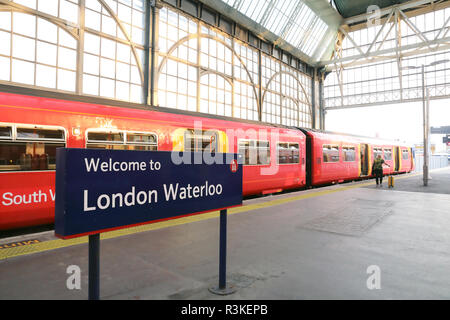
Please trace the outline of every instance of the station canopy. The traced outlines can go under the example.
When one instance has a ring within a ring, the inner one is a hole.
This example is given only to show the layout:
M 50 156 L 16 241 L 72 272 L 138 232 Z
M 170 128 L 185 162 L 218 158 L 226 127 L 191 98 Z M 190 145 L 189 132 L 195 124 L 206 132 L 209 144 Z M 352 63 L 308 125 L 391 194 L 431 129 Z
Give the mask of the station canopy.
M 406 3 L 412 0 L 277 0 L 224 0 L 220 1 L 210 0 L 200 0 L 215 8 L 222 13 L 231 17 L 236 21 L 261 37 L 284 49 L 312 66 L 317 65 L 323 59 L 331 56 L 339 29 L 350 18 L 366 15 L 369 8 L 376 6 L 381 9 Z M 364 19 L 358 22 L 366 21 Z
M 359 1 L 351 0 L 332 0 L 336 8 L 339 13 L 343 18 L 347 18 L 355 16 L 366 13 L 368 8 L 371 6 L 378 6 L 380 9 L 388 7 L 393 5 L 400 4 L 410 1 L 408 0 L 357 0 Z
M 225 14 L 232 17 L 239 23 L 250 29 L 261 37 L 288 51 L 312 65 L 319 60 L 326 50 L 331 47 L 342 18 L 327 0 L 262 0 L 258 1 L 248 0 L 222 0 L 228 6 L 225 10 Z M 204 2 L 217 8 L 213 3 L 214 1 L 201 1 Z

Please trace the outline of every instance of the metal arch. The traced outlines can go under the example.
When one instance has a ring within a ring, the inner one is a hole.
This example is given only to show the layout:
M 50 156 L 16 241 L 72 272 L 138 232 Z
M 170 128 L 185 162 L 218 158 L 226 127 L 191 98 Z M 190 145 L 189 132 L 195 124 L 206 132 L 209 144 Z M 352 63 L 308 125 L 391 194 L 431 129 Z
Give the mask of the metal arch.
M 166 63 L 168 58 L 173 52 L 175 50 L 183 43 L 190 40 L 198 38 L 206 38 L 214 40 L 222 44 L 232 52 L 233 56 L 236 56 L 244 68 L 250 80 L 254 93 L 258 108 L 259 107 L 258 96 L 254 81 L 245 64 L 241 58 L 229 44 L 219 38 L 209 35 L 205 34 L 201 34 L 195 33 L 197 34 L 191 34 L 178 40 L 178 41 L 174 43 L 163 58 L 158 68 L 157 77 L 159 78 L 163 67 Z M 200 68 L 200 64 L 196 67 Z
M 47 21 L 56 25 L 61 28 L 68 33 L 74 38 L 78 41 L 79 37 L 78 33 L 79 27 L 74 25 L 73 23 L 63 19 L 41 12 L 19 4 L 5 0 L 0 0 L 0 5 L 4 5 L 5 8 L 0 7 L 0 11 L 7 11 L 24 13 L 36 16 Z
M 232 78 L 231 80 L 230 77 L 226 76 L 223 74 L 215 70 L 207 69 L 201 69 L 200 76 L 201 77 L 210 74 L 215 74 L 221 77 L 226 81 L 228 82 L 230 86 L 233 86 Z M 201 79 L 197 80 L 200 81 L 200 80 Z
M 308 94 L 299 80 L 295 75 L 287 71 L 279 71 L 275 73 L 274 73 L 267 83 L 262 97 L 262 101 L 264 102 L 264 98 L 270 84 L 275 78 L 277 76 L 282 74 L 286 74 L 292 76 L 298 84 L 302 90 L 307 100 L 307 104 L 311 106 L 311 103 L 308 98 Z M 301 101 L 300 99 L 297 100 Z
M 287 106 L 286 102 L 283 106 L 283 102 L 285 100 L 291 100 L 295 105 L 297 109 L 296 111 L 297 119 L 297 125 L 300 124 L 300 107 L 299 102 L 300 102 L 297 98 L 297 101 L 291 97 L 282 95 L 280 101 L 281 105 L 280 106 L 281 114 L 280 116 L 281 124 L 283 124 L 283 116 L 282 118 L 283 111 L 283 107 L 287 110 Z M 311 114 L 310 116 L 312 117 Z
M 134 57 L 136 61 L 137 66 L 139 70 L 142 85 L 144 83 L 144 79 L 143 68 L 139 59 L 139 57 L 137 53 L 136 48 L 126 30 L 121 22 L 116 15 L 104 0 L 97 0 L 105 9 L 108 13 L 114 20 L 119 27 L 122 32 L 125 36 L 132 51 Z
M 270 84 L 277 76 L 281 76 L 281 74 L 286 74 L 293 77 L 294 79 L 298 84 L 302 90 L 305 96 L 308 107 L 309 105 L 309 110 L 311 119 L 312 121 L 312 105 L 309 100 L 308 98 L 308 94 L 299 80 L 295 75 L 289 72 L 285 71 L 279 71 L 275 73 L 274 73 L 267 83 L 264 90 L 261 101 L 262 101 L 261 111 L 262 113 L 262 106 L 264 106 L 264 99 L 267 92 Z M 299 106 L 298 102 L 303 102 L 299 99 L 297 99 L 297 102 L 289 96 L 285 96 L 281 91 L 280 94 L 281 98 L 288 98 L 296 102 L 297 108 L 298 110 Z M 298 118 L 299 120 L 299 115 Z

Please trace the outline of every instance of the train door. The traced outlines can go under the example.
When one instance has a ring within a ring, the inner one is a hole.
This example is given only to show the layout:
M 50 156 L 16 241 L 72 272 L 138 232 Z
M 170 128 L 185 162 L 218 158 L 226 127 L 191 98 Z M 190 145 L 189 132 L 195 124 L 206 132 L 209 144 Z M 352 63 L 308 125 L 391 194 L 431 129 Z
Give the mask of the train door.
M 365 176 L 368 175 L 369 167 L 369 148 L 367 144 L 361 144 L 360 151 L 361 172 L 361 176 Z
M 399 171 L 400 165 L 400 151 L 401 153 L 400 147 L 394 147 L 395 153 L 395 167 L 394 171 L 396 172 Z

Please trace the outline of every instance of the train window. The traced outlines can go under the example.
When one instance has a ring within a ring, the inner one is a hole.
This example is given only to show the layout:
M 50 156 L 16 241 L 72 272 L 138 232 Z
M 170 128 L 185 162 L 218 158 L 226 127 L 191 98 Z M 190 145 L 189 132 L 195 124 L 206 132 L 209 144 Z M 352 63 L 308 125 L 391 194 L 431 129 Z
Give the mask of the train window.
M 17 139 L 24 140 L 59 140 L 63 141 L 64 139 L 64 131 L 60 129 L 49 129 L 27 128 L 17 128 Z
M 8 127 L 2 126 L 0 129 L 0 171 L 56 170 L 56 149 L 60 147 L 65 147 L 65 132 L 63 129 L 43 128 L 17 127 Z M 15 129 L 15 140 L 13 133 Z
M 278 163 L 281 164 L 288 164 L 299 163 L 299 144 L 297 143 L 278 143 L 277 145 Z
M 121 131 L 114 132 L 106 131 L 92 131 L 87 133 L 87 140 L 86 147 L 93 149 L 125 150 L 155 151 L 157 150 L 157 138 L 156 134 L 150 133 L 141 133 Z
M 12 139 L 12 127 L 4 126 L 0 126 L 0 139 Z
M 409 158 L 409 153 L 407 149 L 403 149 L 402 152 L 402 157 L 404 160 L 408 160 Z
M 379 154 L 383 159 L 383 153 L 382 148 L 374 148 L 373 150 L 374 154 L 374 158 L 375 160 L 378 156 Z
M 339 162 L 339 146 L 335 145 L 323 145 L 323 162 Z
M 120 132 L 115 133 L 111 132 L 88 132 L 87 137 L 87 139 L 88 143 L 99 142 L 108 144 L 113 143 L 122 143 L 123 145 L 124 139 L 124 134 Z
M 152 134 L 134 133 L 127 133 L 126 135 L 127 139 L 127 143 L 139 143 L 152 144 L 156 144 L 156 136 Z
M 384 159 L 387 160 L 392 160 L 392 149 L 384 149 Z
M 209 131 L 202 131 L 196 132 L 191 129 L 185 131 L 184 138 L 184 150 L 188 152 L 195 152 L 195 151 L 199 152 L 208 151 L 212 153 L 215 153 L 217 149 L 217 133 Z
M 355 161 L 356 157 L 356 154 L 355 147 L 343 147 L 343 149 L 344 161 L 348 162 L 352 162 Z
M 242 154 L 244 160 L 243 165 L 265 165 L 270 164 L 270 145 L 268 141 L 244 140 L 239 140 L 239 150 L 238 152 Z

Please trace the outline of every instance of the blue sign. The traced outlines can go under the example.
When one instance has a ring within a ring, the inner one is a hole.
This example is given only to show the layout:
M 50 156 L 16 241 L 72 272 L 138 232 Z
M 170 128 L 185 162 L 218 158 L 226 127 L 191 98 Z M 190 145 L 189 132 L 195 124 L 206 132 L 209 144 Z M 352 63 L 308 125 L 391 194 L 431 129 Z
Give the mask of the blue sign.
M 181 216 L 237 206 L 242 204 L 242 156 L 238 154 L 221 153 L 209 154 L 198 152 L 188 153 L 161 151 L 136 151 L 57 148 L 56 166 L 55 234 L 62 239 L 97 233 L 129 226 L 169 219 Z

